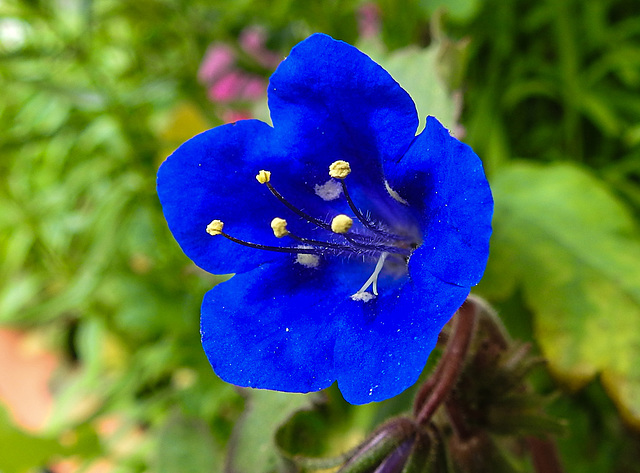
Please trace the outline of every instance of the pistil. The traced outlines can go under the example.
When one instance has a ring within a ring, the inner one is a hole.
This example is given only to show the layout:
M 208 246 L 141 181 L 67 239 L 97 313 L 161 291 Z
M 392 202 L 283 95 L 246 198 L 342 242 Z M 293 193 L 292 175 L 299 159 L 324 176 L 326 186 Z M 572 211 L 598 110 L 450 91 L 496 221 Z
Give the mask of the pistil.
M 384 263 L 389 253 L 383 252 L 380 256 L 378 260 L 375 268 L 372 274 L 362 287 L 358 290 L 356 294 L 361 294 L 365 292 L 368 287 L 372 285 L 372 291 L 374 295 L 378 295 L 377 287 L 377 283 L 378 277 L 384 265 Z

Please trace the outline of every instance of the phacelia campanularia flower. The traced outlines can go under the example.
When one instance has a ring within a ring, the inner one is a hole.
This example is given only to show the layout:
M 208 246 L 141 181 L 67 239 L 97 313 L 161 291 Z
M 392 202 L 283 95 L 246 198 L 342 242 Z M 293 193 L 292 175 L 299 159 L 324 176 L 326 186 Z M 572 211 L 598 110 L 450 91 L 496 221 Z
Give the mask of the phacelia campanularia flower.
M 236 273 L 229 281 L 219 284 L 205 295 L 201 315 L 202 344 L 215 372 L 224 380 L 240 386 L 295 392 L 323 390 L 336 380 L 345 400 L 357 404 L 388 399 L 416 382 L 444 324 L 450 319 L 482 276 L 487 261 L 493 201 L 481 162 L 469 147 L 456 139 L 433 117 L 428 117 L 425 128 L 417 137 L 418 118 L 413 100 L 386 71 L 354 47 L 319 33 L 296 45 L 269 80 L 268 99 L 273 126 L 254 119 L 216 127 L 187 141 L 164 162 L 158 173 L 158 192 L 169 227 L 185 253 L 201 268 L 215 274 Z

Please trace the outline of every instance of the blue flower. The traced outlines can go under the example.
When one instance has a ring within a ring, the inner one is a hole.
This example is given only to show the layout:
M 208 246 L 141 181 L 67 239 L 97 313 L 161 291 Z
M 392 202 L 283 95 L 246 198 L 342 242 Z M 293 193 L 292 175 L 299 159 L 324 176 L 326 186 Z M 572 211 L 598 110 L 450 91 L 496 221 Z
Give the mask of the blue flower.
M 318 33 L 295 46 L 271 77 L 268 94 L 273 127 L 256 120 L 246 120 L 214 128 L 187 141 L 165 161 L 158 172 L 158 192 L 169 227 L 187 256 L 203 269 L 216 274 L 237 273 L 208 292 L 203 301 L 201 317 L 202 344 L 214 370 L 223 380 L 242 386 L 293 392 L 318 391 L 336 382 L 346 400 L 354 404 L 383 400 L 399 394 L 417 380 L 442 328 L 482 276 L 487 261 L 493 202 L 480 160 L 468 146 L 456 140 L 434 117 L 428 117 L 425 129 L 416 137 L 418 118 L 413 100 L 378 64 L 352 46 Z

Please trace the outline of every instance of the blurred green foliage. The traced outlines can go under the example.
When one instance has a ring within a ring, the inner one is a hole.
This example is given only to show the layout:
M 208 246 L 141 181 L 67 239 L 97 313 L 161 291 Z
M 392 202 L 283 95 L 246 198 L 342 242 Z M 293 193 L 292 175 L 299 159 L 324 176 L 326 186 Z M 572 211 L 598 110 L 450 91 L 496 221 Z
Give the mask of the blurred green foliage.
M 0 274 L 0 324 L 38 332 L 64 358 L 53 382 L 56 404 L 47 428 L 39 434 L 25 434 L 1 419 L 0 452 L 10 444 L 13 455 L 0 454 L 0 473 L 31 471 L 71 455 L 83 466 L 101 457 L 110 460 L 116 472 L 234 470 L 237 459 L 225 460 L 225 448 L 245 403 L 243 396 L 213 374 L 198 342 L 199 307 L 203 293 L 222 279 L 200 271 L 183 255 L 167 229 L 155 192 L 155 171 L 168 152 L 183 139 L 223 121 L 223 106 L 209 102 L 196 74 L 208 45 L 222 40 L 235 47 L 243 28 L 256 24 L 266 29 L 269 48 L 284 56 L 292 45 L 316 30 L 357 43 L 360 1 L 226 0 L 4 0 L 0 2 Z M 619 454 L 639 448 L 639 440 L 620 419 L 640 425 L 637 331 L 640 327 L 640 286 L 637 282 L 640 199 L 640 4 L 635 0 L 510 0 L 406 1 L 377 0 L 382 32 L 370 51 L 414 94 L 422 115 L 438 109 L 452 129 L 460 111 L 467 142 L 482 156 L 497 190 L 496 236 L 488 273 L 479 290 L 500 307 L 506 324 L 516 335 L 536 341 L 561 379 L 591 383 L 585 392 L 563 395 L 554 408 L 577 429 L 560 442 L 568 472 L 638 471 L 638 456 Z M 307 449 L 316 456 L 319 444 L 332 454 L 349 447 L 389 413 L 410 407 L 410 395 L 373 406 L 349 407 L 330 390 L 327 412 L 339 412 L 343 421 L 339 434 L 310 414 L 309 430 L 328 437 Z M 254 407 L 236 429 L 234 446 L 251 451 L 261 440 L 276 452 L 275 435 L 285 417 L 264 416 L 250 425 L 264 425 L 238 440 L 252 415 L 281 413 L 287 396 L 255 393 Z M 108 439 L 100 434 L 100 421 L 116 417 L 119 427 Z M 614 371 L 605 384 L 619 411 L 603 393 L 595 374 Z M 256 454 L 262 472 L 287 464 Z M 542 392 L 558 388 L 543 372 L 537 384 Z M 266 77 L 271 72 L 245 58 L 243 66 Z M 133 431 L 137 448 L 122 452 Z M 534 165 L 513 163 L 514 157 L 538 162 Z
M 569 160 L 584 163 L 598 170 L 637 207 L 640 203 L 636 185 L 640 166 L 639 136 L 640 98 L 636 93 L 640 85 L 640 3 L 623 0 L 600 0 L 591 2 L 545 0 L 540 2 L 487 0 L 484 8 L 469 26 L 458 29 L 459 33 L 472 37 L 466 98 L 469 141 L 486 158 L 491 168 L 515 156 L 546 160 Z
M 637 227 L 628 210 L 613 197 L 602 183 L 578 168 L 566 164 L 540 165 L 517 163 L 499 170 L 492 182 L 496 205 L 492 256 L 486 279 L 479 289 L 488 296 L 498 300 L 512 293 L 516 284 L 521 284 L 526 302 L 535 313 L 534 334 L 548 360 L 550 370 L 572 389 L 580 389 L 600 373 L 603 383 L 627 420 L 638 425 L 640 420 L 640 373 L 636 361 L 640 355 L 640 331 L 636 330 L 640 317 L 640 241 Z

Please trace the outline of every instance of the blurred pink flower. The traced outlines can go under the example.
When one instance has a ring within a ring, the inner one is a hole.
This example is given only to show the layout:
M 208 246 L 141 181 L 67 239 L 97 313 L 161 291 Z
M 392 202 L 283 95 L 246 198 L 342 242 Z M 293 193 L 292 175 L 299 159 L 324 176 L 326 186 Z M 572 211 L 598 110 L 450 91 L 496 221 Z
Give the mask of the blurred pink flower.
M 214 102 L 227 103 L 242 99 L 242 92 L 244 83 L 246 79 L 245 75 L 241 72 L 232 69 L 230 72 L 226 73 L 216 81 L 211 84 L 208 90 L 208 97 Z
M 198 78 L 201 83 L 208 84 L 215 81 L 234 66 L 236 55 L 231 47 L 223 43 L 213 43 L 208 49 L 198 72 Z
M 259 99 L 265 94 L 266 88 L 266 80 L 255 75 L 247 74 L 237 70 L 231 70 L 210 86 L 208 90 L 208 96 L 213 102 L 228 103 L 240 100 L 243 101 L 251 101 Z
M 208 97 L 212 102 L 220 104 L 232 104 L 236 102 L 249 102 L 259 100 L 265 95 L 267 87 L 267 81 L 264 77 L 247 72 L 239 68 L 237 64 L 238 54 L 230 45 L 223 43 L 213 43 L 207 51 L 200 67 L 198 74 L 199 81 L 207 87 Z M 241 50 L 258 64 L 268 70 L 273 70 L 282 59 L 280 55 L 266 48 L 267 35 L 265 29 L 256 26 L 245 28 L 242 32 L 238 40 Z
M 266 82 L 263 78 L 249 77 L 245 84 L 243 92 L 244 95 L 251 100 L 258 99 L 265 95 L 266 91 Z
M 274 70 L 283 58 L 280 54 L 274 52 L 267 49 L 266 46 L 267 34 L 264 28 L 257 26 L 251 26 L 244 29 L 240 34 L 239 41 L 241 48 L 261 65 L 266 68 Z
M 358 9 L 358 28 L 360 37 L 364 39 L 375 37 L 379 35 L 381 30 L 381 16 L 379 7 L 374 3 L 365 3 Z

